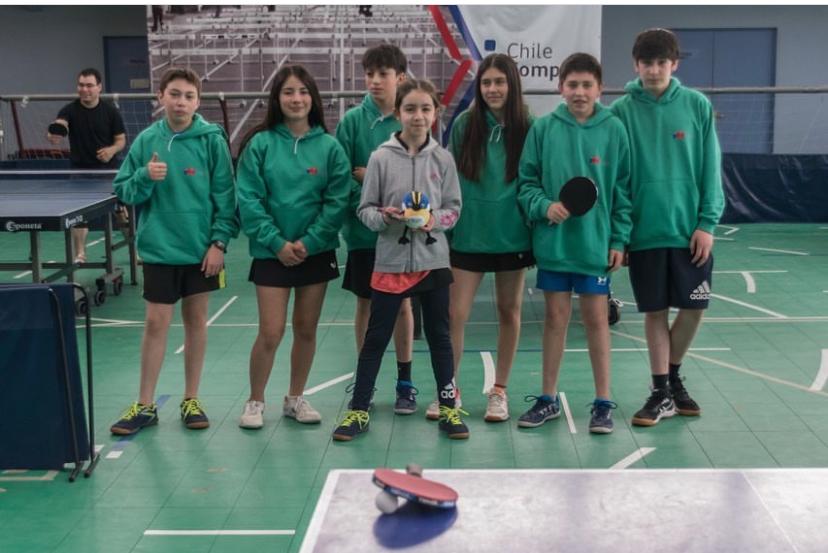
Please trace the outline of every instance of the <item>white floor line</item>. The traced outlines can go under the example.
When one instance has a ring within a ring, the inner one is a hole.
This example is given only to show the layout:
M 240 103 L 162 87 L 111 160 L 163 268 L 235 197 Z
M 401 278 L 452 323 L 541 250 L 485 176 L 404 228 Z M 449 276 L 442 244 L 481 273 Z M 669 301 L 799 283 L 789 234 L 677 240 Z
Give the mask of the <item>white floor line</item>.
M 121 457 L 124 451 L 120 450 L 116 450 L 118 451 L 110 451 L 105 457 L 105 459 L 117 459 Z
M 95 453 L 99 453 L 104 449 L 105 445 L 103 444 L 96 444 L 94 448 Z
M 276 535 L 291 536 L 295 535 L 295 530 L 144 530 L 144 536 L 255 536 Z
M 627 468 L 655 450 L 657 448 L 649 447 L 643 447 L 611 466 L 609 470 L 622 470 Z
M 623 353 L 644 352 L 648 351 L 646 347 L 640 348 L 611 348 L 611 353 Z M 731 351 L 731 348 L 727 347 L 709 347 L 707 348 L 690 348 L 690 351 L 706 351 L 710 352 L 723 351 Z M 565 353 L 587 353 L 589 352 L 588 348 L 566 348 Z
M 87 248 L 91 246 L 93 246 L 105 241 L 105 237 L 103 237 L 88 243 L 86 246 Z
M 214 321 L 233 303 L 238 299 L 238 296 L 233 296 L 216 312 L 214 316 L 209 319 L 206 324 L 207 327 L 211 326 Z M 184 343 L 175 351 L 175 354 L 181 354 L 184 350 Z
M 767 248 L 757 247 L 748 247 L 748 249 L 759 251 L 764 251 L 778 253 L 784 253 L 793 255 L 806 256 L 811 255 L 807 252 L 798 251 Z
M 790 272 L 787 270 L 727 270 L 714 270 L 713 273 L 716 274 L 740 274 L 744 272 L 747 272 L 755 274 L 785 273 Z
M 577 432 L 571 412 L 564 392 L 559 392 L 559 396 L 562 408 L 569 427 L 570 433 L 575 435 Z
M 15 279 L 19 279 L 31 274 L 33 273 L 31 272 L 33 271 L 29 270 L 18 274 L 13 277 Z
M 787 316 L 779 313 L 732 298 L 718 294 L 711 293 L 710 296 L 711 298 L 715 298 L 761 312 L 772 316 L 779 319 L 787 319 Z
M 715 239 L 715 241 L 735 241 L 735 239 L 733 238 L 722 236 L 717 236 Z
M 756 285 L 755 280 L 750 272 L 746 271 L 742 271 L 741 274 L 744 279 L 746 283 L 747 293 L 756 293 Z
M 822 390 L 828 380 L 828 349 L 822 349 L 821 363 L 820 368 L 816 377 L 814 381 L 810 387 L 811 390 Z
M 531 287 L 527 287 L 527 292 L 530 296 L 534 294 L 533 288 Z
M 339 383 L 350 379 L 355 375 L 351 372 L 320 384 L 311 388 L 305 390 L 304 393 L 305 396 L 311 395 L 317 392 L 327 388 L 335 385 Z
M 726 235 L 729 235 L 734 233 L 740 230 L 739 227 L 736 227 L 728 225 L 719 224 L 718 226 L 720 227 L 730 229 L 722 234 Z
M 22 482 L 50 481 L 54 480 L 58 473 L 58 470 L 48 470 L 44 475 L 40 476 L 0 476 L 0 481 L 7 482 L 11 481 Z
M 311 553 L 315 548 L 323 523 L 323 519 L 331 502 L 339 477 L 342 472 L 341 470 L 332 470 L 328 474 L 323 488 L 305 533 L 299 553 Z
M 490 389 L 494 386 L 495 380 L 495 363 L 490 351 L 481 351 L 480 355 L 482 359 L 484 367 L 484 381 L 482 393 L 486 395 Z
M 813 390 L 803 385 L 784 380 L 756 371 L 735 365 L 722 361 L 694 353 L 688 352 L 686 356 L 709 363 L 771 382 L 802 391 L 808 392 L 828 398 L 828 393 L 820 390 Z M 610 333 L 646 344 L 646 339 L 611 329 Z

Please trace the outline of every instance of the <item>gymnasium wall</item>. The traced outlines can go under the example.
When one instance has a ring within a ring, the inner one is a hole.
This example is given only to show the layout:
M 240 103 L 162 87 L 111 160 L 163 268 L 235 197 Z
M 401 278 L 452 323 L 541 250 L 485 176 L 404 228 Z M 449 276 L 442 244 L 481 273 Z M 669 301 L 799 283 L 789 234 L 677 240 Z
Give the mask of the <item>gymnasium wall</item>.
M 104 68 L 103 36 L 146 36 L 146 6 L 0 6 L 0 93 L 74 93 L 76 73 L 82 68 L 92 66 L 103 72 Z

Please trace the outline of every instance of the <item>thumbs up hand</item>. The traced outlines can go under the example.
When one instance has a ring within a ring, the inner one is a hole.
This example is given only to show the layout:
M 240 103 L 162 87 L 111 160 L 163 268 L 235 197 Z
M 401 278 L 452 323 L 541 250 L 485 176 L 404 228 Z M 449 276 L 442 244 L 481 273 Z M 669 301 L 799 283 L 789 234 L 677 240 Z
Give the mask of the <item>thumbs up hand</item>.
M 167 164 L 159 159 L 157 152 L 155 152 L 148 163 L 147 167 L 150 179 L 154 181 L 161 181 L 165 179 L 167 172 Z

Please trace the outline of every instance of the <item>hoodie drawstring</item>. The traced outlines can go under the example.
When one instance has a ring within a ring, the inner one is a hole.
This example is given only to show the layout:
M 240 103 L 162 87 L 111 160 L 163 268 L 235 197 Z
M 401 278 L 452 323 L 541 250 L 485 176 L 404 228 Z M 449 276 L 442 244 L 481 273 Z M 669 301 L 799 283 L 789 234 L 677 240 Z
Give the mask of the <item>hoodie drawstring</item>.
M 171 147 L 174 140 L 181 135 L 181 133 L 178 133 L 174 134 L 168 143 L 167 151 L 170 152 L 171 152 Z
M 386 118 L 386 116 L 380 115 L 380 116 L 373 120 L 373 122 L 371 123 L 369 128 L 372 130 L 380 123 Z
M 492 129 L 490 133 L 489 142 L 499 142 L 502 137 L 503 125 L 497 124 Z M 498 133 L 495 138 L 495 132 Z

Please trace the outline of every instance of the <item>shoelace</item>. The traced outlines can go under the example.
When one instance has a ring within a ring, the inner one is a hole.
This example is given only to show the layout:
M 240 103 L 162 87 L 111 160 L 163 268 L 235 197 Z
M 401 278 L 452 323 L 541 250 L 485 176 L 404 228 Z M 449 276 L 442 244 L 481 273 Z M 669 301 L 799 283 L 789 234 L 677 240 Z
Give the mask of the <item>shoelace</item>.
M 440 405 L 440 418 L 445 420 L 451 424 L 461 424 L 460 415 L 461 414 L 468 416 L 470 414 L 461 408 L 456 407 L 452 408 L 444 405 Z
M 121 417 L 123 419 L 129 420 L 135 417 L 141 413 L 142 407 L 137 401 L 124 411 Z
M 203 410 L 201 406 L 200 401 L 196 398 L 191 398 L 184 401 L 181 408 L 184 417 L 192 415 L 197 415 L 202 414 Z
M 347 411 L 340 426 L 350 426 L 355 423 L 359 424 L 360 428 L 364 427 L 369 421 L 369 416 L 367 411 L 351 410 L 353 411 Z
M 616 403 L 612 401 L 595 401 L 597 402 L 588 403 L 587 406 L 592 406 L 590 413 L 593 414 L 597 412 L 600 414 L 605 414 L 605 413 L 618 408 Z

